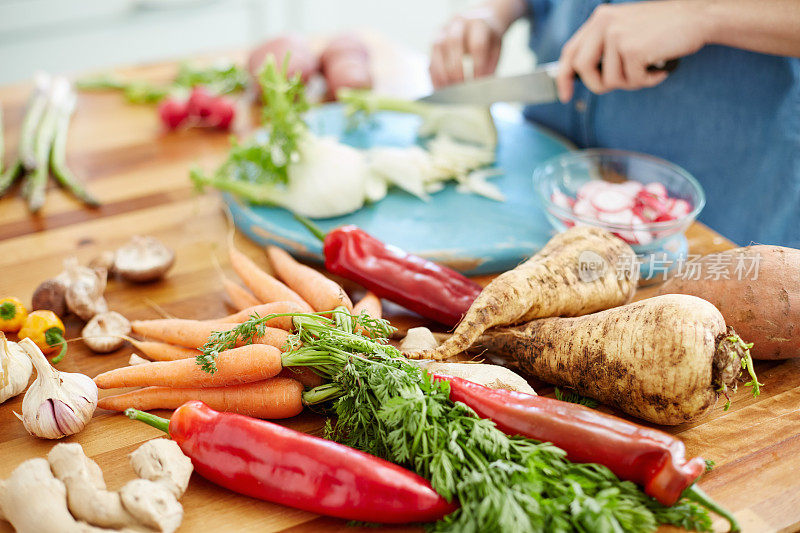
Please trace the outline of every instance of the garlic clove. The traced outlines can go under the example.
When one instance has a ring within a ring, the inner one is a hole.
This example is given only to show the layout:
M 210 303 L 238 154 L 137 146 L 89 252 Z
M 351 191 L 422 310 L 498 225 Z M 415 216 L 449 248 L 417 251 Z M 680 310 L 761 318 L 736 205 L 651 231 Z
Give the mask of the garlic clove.
M 84 374 L 62 372 L 53 368 L 36 345 L 29 339 L 24 339 L 19 344 L 32 361 L 37 373 L 36 379 L 31 385 L 23 398 L 21 419 L 27 431 L 33 435 L 43 438 L 55 439 L 74 434 L 82 430 L 90 420 L 96 408 L 98 399 L 98 390 L 93 380 Z
M 0 332 L 0 403 L 1 403 L 23 392 L 28 384 L 33 368 L 30 360 L 18 344 L 7 340 L 3 332 Z

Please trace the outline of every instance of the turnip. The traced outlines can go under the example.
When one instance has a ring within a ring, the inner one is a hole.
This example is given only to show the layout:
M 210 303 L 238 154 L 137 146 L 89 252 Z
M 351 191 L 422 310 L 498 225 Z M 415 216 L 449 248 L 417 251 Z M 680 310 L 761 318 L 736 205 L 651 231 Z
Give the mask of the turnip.
M 711 303 L 696 297 L 685 295 L 663 295 L 577 318 L 548 318 L 533 321 L 517 327 L 490 331 L 479 340 L 478 345 L 494 354 L 514 359 L 526 372 L 549 383 L 573 388 L 582 395 L 591 397 L 631 415 L 659 424 L 672 425 L 682 423 L 702 415 L 714 405 L 719 395 L 735 388 L 743 368 L 749 371 L 754 396 L 759 393 L 759 384 L 754 373 L 748 347 L 725 323 L 723 316 Z

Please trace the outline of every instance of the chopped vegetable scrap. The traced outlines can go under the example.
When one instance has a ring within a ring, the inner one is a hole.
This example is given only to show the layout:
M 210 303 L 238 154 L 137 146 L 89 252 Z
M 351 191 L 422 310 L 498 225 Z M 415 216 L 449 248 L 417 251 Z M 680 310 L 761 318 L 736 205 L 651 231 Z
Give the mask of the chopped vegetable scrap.
M 574 225 L 573 215 L 587 221 L 597 221 L 614 226 L 614 234 L 630 244 L 645 245 L 661 237 L 663 230 L 657 227 L 651 229 L 648 225 L 652 223 L 671 222 L 681 219 L 692 211 L 692 205 L 684 199 L 670 196 L 666 188 L 662 183 L 656 182 L 646 184 L 630 180 L 619 183 L 614 183 L 601 180 L 589 180 L 578 189 L 576 199 L 558 191 L 552 193 L 550 200 L 555 205 L 569 212 L 570 217 L 561 217 L 562 222 L 569 227 Z

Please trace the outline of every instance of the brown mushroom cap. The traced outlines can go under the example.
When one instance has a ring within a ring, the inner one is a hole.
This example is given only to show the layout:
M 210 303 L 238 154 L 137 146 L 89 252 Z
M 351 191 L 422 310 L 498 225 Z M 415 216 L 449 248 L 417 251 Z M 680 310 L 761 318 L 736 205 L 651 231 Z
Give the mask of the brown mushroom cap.
M 125 342 L 124 336 L 129 334 L 131 330 L 130 322 L 122 315 L 114 311 L 108 311 L 96 315 L 83 327 L 82 336 L 85 344 L 93 351 L 97 353 L 106 353 L 114 351 L 120 348 Z
M 56 278 L 43 281 L 35 290 L 32 297 L 32 301 L 31 310 L 50 310 L 58 316 L 63 318 L 67 312 L 65 296 L 67 288 L 66 283 Z
M 154 237 L 148 236 L 134 236 L 129 242 L 117 250 L 114 265 L 115 269 L 123 279 L 134 282 L 146 282 L 161 279 L 171 267 L 174 262 L 175 256 L 174 252 Z

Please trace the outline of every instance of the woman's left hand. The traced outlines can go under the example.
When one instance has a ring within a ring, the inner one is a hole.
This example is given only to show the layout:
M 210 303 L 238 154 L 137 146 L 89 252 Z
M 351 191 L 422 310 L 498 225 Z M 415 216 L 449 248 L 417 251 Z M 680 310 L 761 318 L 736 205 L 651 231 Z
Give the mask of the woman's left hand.
M 657 85 L 666 79 L 667 72 L 648 72 L 648 66 L 696 52 L 706 44 L 706 30 L 701 11 L 696 6 L 703 3 L 696 0 L 664 0 L 618 4 L 604 4 L 597 7 L 587 21 L 579 28 L 562 49 L 557 80 L 559 99 L 567 103 L 573 96 L 575 74 L 594 93 L 601 94 L 617 89 L 634 90 Z

